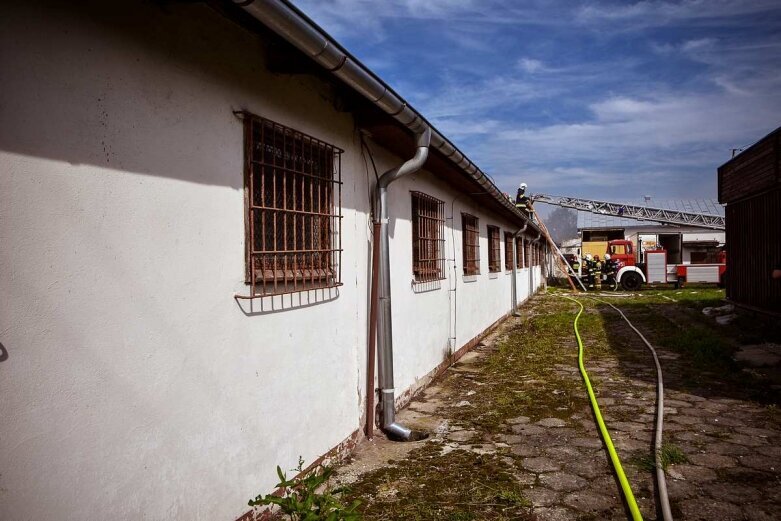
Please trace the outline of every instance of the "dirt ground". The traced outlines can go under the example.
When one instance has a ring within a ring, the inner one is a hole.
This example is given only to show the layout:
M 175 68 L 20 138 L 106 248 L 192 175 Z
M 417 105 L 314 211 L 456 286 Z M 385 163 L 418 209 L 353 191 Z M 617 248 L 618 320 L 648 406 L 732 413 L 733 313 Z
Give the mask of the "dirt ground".
M 578 306 L 552 289 L 521 307 L 521 317 L 509 319 L 399 414 L 400 422 L 432 433 L 426 441 L 394 444 L 380 436 L 359 446 L 352 460 L 336 469 L 338 483 L 346 486 L 345 501 L 361 500 L 361 512 L 367 520 L 576 520 L 627 519 L 627 511 L 594 418 L 577 365 L 577 347 L 571 325 Z M 622 309 L 658 350 L 665 379 L 665 426 L 663 455 L 673 514 L 679 520 L 777 520 L 781 509 L 781 414 L 778 409 L 781 380 L 779 371 L 781 331 L 772 321 L 740 313 L 724 326 L 715 317 L 734 314 L 723 308 L 704 315 L 702 309 L 723 306 L 723 291 L 710 288 L 651 289 L 630 295 L 604 297 Z M 586 309 L 580 321 L 587 368 L 609 430 L 645 520 L 661 518 L 654 478 L 652 439 L 654 425 L 656 376 L 650 353 L 614 310 L 602 303 L 579 297 Z

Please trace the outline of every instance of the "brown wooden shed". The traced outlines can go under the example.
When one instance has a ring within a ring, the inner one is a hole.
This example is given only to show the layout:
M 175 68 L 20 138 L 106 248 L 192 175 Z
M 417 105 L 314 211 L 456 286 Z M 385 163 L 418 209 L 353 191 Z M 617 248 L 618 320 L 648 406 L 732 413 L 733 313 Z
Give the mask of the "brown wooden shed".
M 766 311 L 781 312 L 781 279 L 772 279 L 771 274 L 774 267 L 781 267 L 781 126 L 718 168 L 718 190 L 719 202 L 726 205 L 727 278 L 726 284 L 727 298 L 737 304 Z

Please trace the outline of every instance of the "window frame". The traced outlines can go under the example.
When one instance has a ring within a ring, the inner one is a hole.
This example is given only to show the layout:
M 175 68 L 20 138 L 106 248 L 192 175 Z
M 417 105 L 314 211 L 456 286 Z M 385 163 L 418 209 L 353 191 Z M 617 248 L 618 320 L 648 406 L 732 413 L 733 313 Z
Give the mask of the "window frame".
M 489 273 L 497 273 L 501 271 L 501 236 L 500 227 L 493 225 L 487 225 L 488 247 L 488 261 Z
M 242 298 L 258 298 L 341 287 L 342 219 L 341 190 L 341 158 L 344 150 L 312 136 L 258 115 L 244 111 L 239 113 L 244 124 L 245 283 L 251 286 L 251 294 Z
M 518 269 L 522 269 L 526 267 L 525 250 L 525 240 L 523 236 L 517 236 L 515 243 L 515 255 L 516 265 Z
M 444 234 L 445 218 L 444 201 L 418 191 L 411 191 L 412 259 L 412 265 L 413 279 L 415 283 L 432 282 L 445 279 L 445 241 Z M 427 258 L 421 259 L 421 249 L 428 251 L 434 255 Z M 423 231 L 424 236 L 420 237 Z
M 462 212 L 462 251 L 463 273 L 465 276 L 480 275 L 480 256 L 479 233 L 479 218 L 468 213 Z
M 505 271 L 511 271 L 514 266 L 514 251 L 513 244 L 514 246 L 513 234 L 505 231 L 504 234 L 504 243 L 505 247 L 504 264 Z

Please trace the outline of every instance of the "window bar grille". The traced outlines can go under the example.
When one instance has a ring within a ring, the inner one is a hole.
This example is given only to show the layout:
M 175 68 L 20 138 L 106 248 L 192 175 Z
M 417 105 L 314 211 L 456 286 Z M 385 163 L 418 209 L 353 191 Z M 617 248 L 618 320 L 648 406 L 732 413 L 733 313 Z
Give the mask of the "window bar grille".
M 490 225 L 487 226 L 489 247 L 488 251 L 489 255 L 489 272 L 499 272 L 501 268 L 500 266 L 501 260 L 500 231 L 498 227 Z
M 505 245 L 505 255 L 504 262 L 505 270 L 512 270 L 513 266 L 513 237 L 511 233 L 505 231 L 504 235 Z
M 464 275 L 474 275 L 479 274 L 479 223 L 478 218 L 469 214 L 462 213 L 463 245 Z
M 523 237 L 516 237 L 515 247 L 516 265 L 518 269 L 524 268 L 524 241 Z
M 531 267 L 531 260 L 532 262 L 531 255 L 532 250 L 531 247 L 531 242 L 529 241 L 525 241 L 524 258 L 524 267 L 528 268 Z
M 237 295 L 237 298 L 253 298 L 294 293 L 307 290 L 332 288 L 341 285 L 341 156 L 343 150 L 310 136 L 267 119 L 244 112 L 245 136 L 245 179 L 247 214 L 247 280 L 251 289 L 250 295 Z
M 413 248 L 413 274 L 415 282 L 430 282 L 444 279 L 445 269 L 444 226 L 445 222 L 444 211 L 444 202 L 440 200 L 420 192 L 411 192 L 412 198 Z

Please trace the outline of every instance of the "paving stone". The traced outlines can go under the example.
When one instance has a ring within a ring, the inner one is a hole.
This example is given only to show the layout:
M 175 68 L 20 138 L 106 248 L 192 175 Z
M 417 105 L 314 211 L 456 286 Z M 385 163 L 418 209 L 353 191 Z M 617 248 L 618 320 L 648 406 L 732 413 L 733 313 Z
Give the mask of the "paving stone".
M 685 500 L 680 503 L 680 508 L 683 515 L 682 517 L 688 521 L 723 521 L 743 519 L 743 509 L 735 505 L 729 503 L 710 499 L 699 498 Z
M 778 436 L 777 432 L 768 429 L 745 426 L 739 426 L 734 429 L 736 432 L 750 436 L 754 436 L 762 438 L 773 438 Z
M 777 445 L 769 446 L 757 447 L 754 451 L 767 456 L 777 457 L 781 457 L 781 446 Z
M 678 399 L 665 399 L 664 401 L 666 406 L 674 407 L 679 408 L 684 408 L 691 407 L 691 403 Z
M 687 481 L 700 482 L 712 481 L 717 479 L 717 475 L 712 469 L 688 464 L 679 464 L 669 467 L 669 472 L 672 476 L 674 472 L 681 476 L 681 478 L 687 480 Z
M 678 479 L 667 479 L 666 481 L 669 499 L 676 501 L 689 498 L 694 497 L 699 495 L 699 490 L 697 486 L 689 481 Z
M 544 428 L 536 425 L 522 424 L 516 424 L 518 425 L 513 425 L 512 430 L 514 433 L 528 435 L 537 435 L 542 434 L 546 432 Z
M 516 445 L 511 445 L 510 450 L 515 455 L 523 457 L 532 457 L 540 455 L 540 448 L 527 444 L 514 444 Z
M 704 492 L 716 500 L 725 501 L 736 504 L 743 504 L 756 502 L 762 499 L 762 493 L 754 487 L 737 483 L 714 482 L 705 484 L 702 488 Z
M 750 436 L 743 434 L 732 434 L 727 441 L 749 447 L 757 447 L 768 444 L 767 439 Z
M 603 455 L 599 457 L 574 459 L 564 466 L 565 470 L 591 480 L 599 476 L 603 476 L 610 473 L 611 468 Z
M 545 454 L 555 459 L 561 460 L 574 461 L 583 457 L 583 451 L 578 448 L 564 445 L 564 446 L 549 447 L 544 450 Z
M 669 418 L 669 421 L 686 425 L 695 425 L 702 422 L 701 418 L 697 417 L 678 415 Z
M 524 487 L 531 486 L 535 485 L 537 478 L 536 474 L 528 472 L 521 471 L 519 472 L 514 472 L 513 475 L 517 482 Z M 523 495 L 526 495 L 525 491 Z
M 500 441 L 512 445 L 519 444 L 523 444 L 527 443 L 527 436 L 515 435 L 501 434 L 496 437 Z
M 589 438 L 576 438 L 572 440 L 572 445 L 579 447 L 588 448 L 602 448 L 602 440 L 596 437 L 591 437 Z
M 546 418 L 536 422 L 536 425 L 544 427 L 551 427 L 553 428 L 564 427 L 568 424 L 565 421 L 558 418 Z
M 530 422 L 530 418 L 526 416 L 519 416 L 514 418 L 507 420 L 507 423 L 514 425 L 519 424 L 525 424 Z
M 469 430 L 462 430 L 458 431 L 454 431 L 447 434 L 446 437 L 448 440 L 464 442 L 470 440 L 478 435 L 477 431 Z
M 587 485 L 588 481 L 576 475 L 563 472 L 555 472 L 548 474 L 544 474 L 539 477 L 541 483 L 554 490 L 567 492 L 581 489 Z
M 563 504 L 581 512 L 599 512 L 615 508 L 620 508 L 620 503 L 617 498 L 609 496 L 588 489 L 581 491 L 573 492 L 565 496 L 562 500 Z
M 423 402 L 417 401 L 410 404 L 409 408 L 417 411 L 427 413 L 431 413 L 435 412 L 443 406 L 443 402 L 439 400 L 428 400 L 430 401 Z
M 546 472 L 557 471 L 561 469 L 561 465 L 550 458 L 542 457 L 535 457 L 533 458 L 524 458 L 522 462 L 523 467 L 533 472 Z
M 777 472 L 781 471 L 781 463 L 778 459 L 761 455 L 748 455 L 746 456 L 740 456 L 738 459 L 741 465 L 754 469 L 772 472 Z
M 534 513 L 538 521 L 573 521 L 577 519 L 577 517 L 574 512 L 568 509 L 560 507 L 549 507 L 545 508 L 534 509 Z
M 559 494 L 551 489 L 539 486 L 535 486 L 534 488 L 529 488 L 523 492 L 524 497 L 530 501 L 535 507 L 540 506 L 549 506 L 559 502 Z
M 752 507 L 744 510 L 747 521 L 778 521 L 779 509 L 778 504 L 755 504 L 750 505 Z
M 748 454 L 753 451 L 747 447 L 741 445 L 725 442 L 707 443 L 707 450 L 712 453 L 726 455 L 736 456 Z M 779 455 L 781 455 L 781 448 L 779 448 Z
M 698 454 L 692 454 L 688 456 L 689 461 L 693 464 L 712 469 L 721 469 L 735 466 L 736 462 L 734 458 L 722 455 L 710 453 L 702 453 Z

